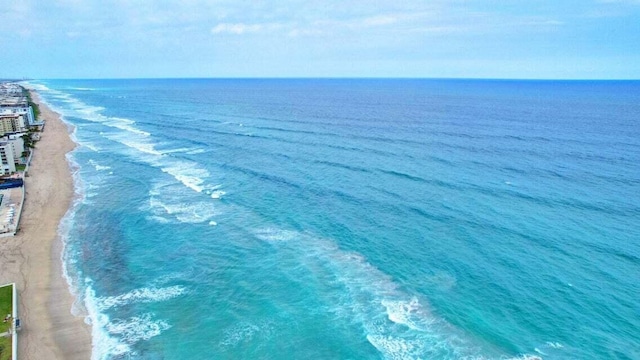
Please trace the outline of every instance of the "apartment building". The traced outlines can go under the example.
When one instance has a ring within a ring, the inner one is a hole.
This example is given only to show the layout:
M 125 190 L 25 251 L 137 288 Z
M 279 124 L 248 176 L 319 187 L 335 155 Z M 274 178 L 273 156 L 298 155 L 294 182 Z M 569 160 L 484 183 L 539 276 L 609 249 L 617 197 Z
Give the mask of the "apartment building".
M 25 119 L 23 115 L 13 114 L 6 115 L 0 114 L 0 136 L 9 133 L 14 133 L 24 131 L 26 128 L 25 123 Z
M 9 142 L 0 142 L 0 173 L 3 175 L 10 175 L 16 171 L 15 162 L 15 158 L 13 148 Z
M 24 141 L 23 136 L 28 134 L 25 132 L 16 133 L 8 134 L 0 139 L 0 144 L 5 142 L 9 144 L 12 148 L 14 156 L 14 160 L 16 164 L 21 164 L 25 163 L 26 159 L 21 156 L 25 150 Z
M 28 98 L 24 95 L 22 87 L 16 84 L 10 83 L 0 83 L 0 116 L 9 115 L 22 115 L 24 119 L 24 124 L 27 126 L 35 124 L 36 121 L 33 110 L 29 104 Z

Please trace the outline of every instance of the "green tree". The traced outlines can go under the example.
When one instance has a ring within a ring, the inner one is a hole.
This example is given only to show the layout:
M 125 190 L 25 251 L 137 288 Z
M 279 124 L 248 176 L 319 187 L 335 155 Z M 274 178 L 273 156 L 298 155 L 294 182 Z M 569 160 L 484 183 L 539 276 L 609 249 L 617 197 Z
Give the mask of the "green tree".
M 30 135 L 31 134 L 25 134 L 20 137 L 23 139 L 25 149 L 26 148 L 35 148 L 34 143 Z

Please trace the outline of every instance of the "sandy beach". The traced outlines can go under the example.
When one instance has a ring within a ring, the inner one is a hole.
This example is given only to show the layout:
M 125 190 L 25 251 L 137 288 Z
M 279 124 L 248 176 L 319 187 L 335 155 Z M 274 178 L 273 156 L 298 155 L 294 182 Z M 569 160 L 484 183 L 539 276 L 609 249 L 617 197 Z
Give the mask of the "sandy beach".
M 0 283 L 16 282 L 19 293 L 19 315 L 22 321 L 22 329 L 19 335 L 18 355 L 20 359 L 89 359 L 91 355 L 91 330 L 84 320 L 71 314 L 71 308 L 74 300 L 63 277 L 60 257 L 62 244 L 57 234 L 59 222 L 66 212 L 74 196 L 73 180 L 65 155 L 76 146 L 70 138 L 67 126 L 61 121 L 58 115 L 40 103 L 41 117 L 47 122 L 40 141 L 36 143 L 36 147 L 29 171 L 29 176 L 25 178 L 26 198 L 20 222 L 20 230 L 15 237 L 0 238 Z M 39 102 L 37 94 L 33 93 L 34 101 Z

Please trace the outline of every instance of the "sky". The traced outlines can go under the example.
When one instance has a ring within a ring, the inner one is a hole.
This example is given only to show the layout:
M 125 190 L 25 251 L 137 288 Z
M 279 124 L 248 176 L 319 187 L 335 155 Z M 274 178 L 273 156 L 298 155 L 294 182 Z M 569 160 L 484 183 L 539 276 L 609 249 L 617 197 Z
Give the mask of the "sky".
M 459 78 L 573 79 L 640 79 L 640 0 L 371 0 L 367 1 L 325 0 L 233 1 L 223 0 L 3 0 L 0 15 L 0 78 L 148 78 L 203 77 L 402 77 Z

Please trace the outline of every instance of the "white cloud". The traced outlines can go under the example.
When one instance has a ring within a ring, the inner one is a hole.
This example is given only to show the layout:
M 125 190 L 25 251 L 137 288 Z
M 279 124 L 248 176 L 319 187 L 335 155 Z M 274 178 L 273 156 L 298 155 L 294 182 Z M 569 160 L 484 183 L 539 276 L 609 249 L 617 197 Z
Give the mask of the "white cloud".
M 255 33 L 265 31 L 273 30 L 282 26 L 278 24 L 269 23 L 265 24 L 256 24 L 234 23 L 220 23 L 211 29 L 211 34 L 234 34 L 238 35 L 250 33 Z
M 385 14 L 383 15 L 378 15 L 366 17 L 355 17 L 339 20 L 327 18 L 317 20 L 309 24 L 310 26 L 338 29 L 351 29 L 355 30 L 368 28 L 385 26 L 395 24 L 403 20 L 407 20 L 408 16 L 404 15 L 395 15 Z

